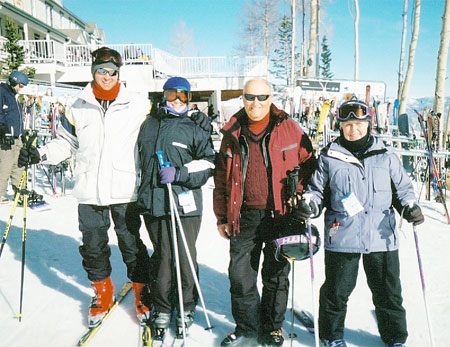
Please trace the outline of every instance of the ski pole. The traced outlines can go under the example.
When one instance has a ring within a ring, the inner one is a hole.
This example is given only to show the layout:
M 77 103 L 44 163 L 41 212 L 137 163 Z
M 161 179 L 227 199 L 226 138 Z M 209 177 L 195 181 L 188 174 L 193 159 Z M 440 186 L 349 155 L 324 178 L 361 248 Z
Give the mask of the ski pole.
M 308 233 L 309 241 L 309 245 L 310 267 L 311 278 L 312 298 L 312 305 L 313 313 L 314 327 L 315 347 L 319 347 L 320 345 L 319 339 L 318 314 L 316 309 L 315 300 L 314 269 L 314 265 L 313 256 L 314 255 L 313 248 L 313 242 L 312 233 L 311 220 L 309 216 L 306 221 Z
M 425 307 L 426 314 L 428 327 L 429 331 L 430 345 L 432 347 L 434 346 L 433 341 L 433 336 L 429 312 L 426 297 L 426 291 L 425 282 L 422 264 L 419 248 L 418 234 L 417 233 L 416 225 L 413 224 L 413 231 L 416 249 L 417 256 L 418 260 L 418 264 L 420 276 L 422 287 L 423 298 Z
M 19 319 L 20 323 L 22 318 L 22 314 L 24 287 L 24 281 L 25 265 L 26 243 L 26 237 L 27 233 L 26 226 L 26 214 L 28 201 L 27 180 L 27 169 L 25 169 L 25 178 L 23 200 L 23 217 L 22 240 L 22 248 L 21 271 L 21 276 L 20 295 L 20 299 L 19 312 L 17 316 Z
M 20 193 L 26 180 L 26 169 L 24 169 L 19 185 L 18 189 L 15 196 L 14 200 L 9 217 L 8 221 L 6 225 L 4 233 L 2 238 L 2 242 L 0 248 L 0 258 L 1 256 L 12 224 L 12 222 L 15 212 L 21 193 Z
M 201 289 L 198 280 L 196 272 L 190 252 L 186 240 L 184 231 L 178 211 L 176 208 L 174 210 L 176 219 L 178 223 L 179 231 L 182 238 L 183 243 L 193 277 L 201 304 L 204 311 L 205 319 L 207 323 L 205 330 L 210 330 L 212 335 L 212 329 L 214 328 L 210 323 L 208 316 Z M 172 192 L 170 192 L 169 197 L 173 201 L 173 205 L 176 206 Z
M 28 180 L 27 173 L 29 164 L 26 164 L 22 175 L 23 181 L 23 188 L 18 193 L 23 195 L 23 217 L 22 240 L 22 248 L 21 271 L 20 299 L 18 318 L 20 323 L 23 315 L 22 310 L 23 306 L 24 286 L 25 263 L 26 249 L 26 237 L 27 233 L 26 224 L 26 216 L 28 204 L 28 195 L 27 184 Z M 26 146 L 30 147 L 36 145 L 37 139 L 37 133 L 33 132 L 28 136 L 26 138 L 27 142 Z
M 10 215 L 7 223 L 5 229 L 2 239 L 2 242 L 0 248 L 0 257 L 1 257 L 3 250 L 5 244 L 8 236 L 17 205 L 25 185 L 25 192 L 27 187 L 27 173 L 28 165 L 26 165 L 22 173 L 21 179 L 16 193 Z M 24 144 L 29 147 L 35 146 L 37 141 L 37 133 L 33 131 L 27 139 L 27 144 Z
M 297 337 L 297 336 L 294 332 L 294 292 L 295 294 L 294 287 L 294 266 L 295 262 L 293 259 L 291 262 L 292 266 L 291 269 L 292 273 L 291 275 L 292 289 L 291 294 L 291 324 L 289 337 L 290 339 L 290 343 L 291 347 L 293 346 L 293 339 Z
M 204 311 L 205 319 L 208 327 L 204 330 L 210 330 L 211 334 L 214 327 L 210 324 L 210 321 L 208 316 L 206 306 L 203 297 L 200 285 L 198 279 L 195 267 L 193 263 L 192 257 L 189 250 L 184 231 L 179 214 L 178 210 L 175 203 L 172 190 L 169 190 L 169 199 L 171 199 L 174 212 L 178 225 L 179 230 L 186 253 L 195 285 L 196 287 L 201 304 Z M 161 163 L 161 158 L 160 161 Z
M 171 183 L 167 183 L 167 188 L 169 196 L 169 200 L 171 212 L 171 216 L 172 234 L 173 243 L 176 268 L 177 281 L 178 291 L 179 304 L 182 323 L 182 329 L 184 344 L 186 347 L 186 332 L 184 312 L 184 308 L 182 286 L 181 279 L 180 264 L 178 248 L 177 240 L 176 225 L 174 212 L 175 208 L 173 198 L 171 194 L 172 192 L 172 188 Z M 163 155 L 163 151 L 156 151 L 156 152 L 161 169 L 163 167 L 170 166 L 170 162 L 164 162 Z

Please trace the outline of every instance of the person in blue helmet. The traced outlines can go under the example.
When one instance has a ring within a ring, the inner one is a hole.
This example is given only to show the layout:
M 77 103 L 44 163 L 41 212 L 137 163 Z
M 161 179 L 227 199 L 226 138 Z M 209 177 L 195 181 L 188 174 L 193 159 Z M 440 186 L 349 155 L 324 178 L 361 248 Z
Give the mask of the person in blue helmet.
M 338 347 L 347 346 L 344 337 L 344 324 L 347 308 L 347 301 L 356 284 L 360 259 L 362 259 L 368 285 L 371 291 L 377 319 L 379 333 L 386 346 L 403 346 L 408 336 L 405 310 L 402 304 L 399 259 L 399 239 L 394 208 L 410 223 L 417 225 L 424 222 L 424 217 L 417 202 L 412 184 L 393 148 L 371 135 L 371 116 L 368 106 L 362 101 L 355 100 L 342 103 L 338 110 L 337 119 L 340 124 L 340 136 L 321 151 L 318 167 L 305 191 L 297 209 L 298 218 L 318 217 L 322 207 L 326 209 L 324 226 L 325 268 L 325 281 L 320 290 L 319 327 L 320 338 L 326 341 L 327 346 Z
M 27 85 L 29 81 L 27 76 L 23 73 L 18 71 L 13 71 L 9 76 L 8 80 L 4 83 L 0 84 L 0 166 L 0 204 L 4 204 L 10 202 L 6 195 L 9 178 L 13 186 L 18 187 L 21 177 L 23 169 L 18 167 L 17 162 L 20 150 L 22 146 L 21 135 L 24 129 L 23 120 L 23 111 L 21 106 L 17 99 L 18 93 L 23 87 Z
M 170 183 L 185 235 L 189 251 L 198 275 L 198 267 L 196 259 L 196 242 L 200 227 L 202 212 L 202 187 L 213 173 L 215 156 L 209 131 L 205 130 L 194 122 L 192 117 L 205 119 L 205 115 L 199 115 L 198 110 L 192 115 L 188 110 L 191 93 L 190 83 L 183 77 L 172 77 L 167 80 L 163 87 L 163 101 L 160 107 L 153 112 L 142 125 L 138 138 L 138 146 L 140 157 L 142 175 L 138 195 L 137 205 L 143 216 L 155 252 L 151 255 L 151 278 L 150 289 L 155 310 L 152 323 L 155 333 L 153 339 L 162 340 L 169 325 L 172 312 L 175 305 L 178 311 L 176 322 L 178 333 L 182 327 L 182 320 L 175 290 L 177 285 L 174 267 L 171 216 L 168 189 Z M 184 245 L 178 229 L 178 250 L 180 262 L 184 315 L 184 320 L 187 328 L 192 324 L 198 299 L 194 278 L 191 272 Z M 155 151 L 163 151 L 164 161 L 170 162 L 170 166 L 160 167 Z

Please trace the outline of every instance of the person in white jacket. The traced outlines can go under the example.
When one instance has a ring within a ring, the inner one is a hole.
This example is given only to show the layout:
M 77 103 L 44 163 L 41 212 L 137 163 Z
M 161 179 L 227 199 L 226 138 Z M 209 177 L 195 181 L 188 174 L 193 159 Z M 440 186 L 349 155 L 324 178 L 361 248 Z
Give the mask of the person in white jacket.
M 73 156 L 75 183 L 73 193 L 79 202 L 78 210 L 79 228 L 82 234 L 82 243 L 79 249 L 82 259 L 82 264 L 95 291 L 95 295 L 90 305 L 88 322 L 90 327 L 96 327 L 114 302 L 114 287 L 111 279 L 110 248 L 108 244 L 108 234 L 111 216 L 113 221 L 123 259 L 127 267 L 127 274 L 133 285 L 137 315 L 141 322 L 149 318 L 149 304 L 144 304 L 149 271 L 149 254 L 139 235 L 141 221 L 135 205 L 137 194 L 139 171 L 137 146 L 136 142 L 140 127 L 149 111 L 150 103 L 146 98 L 130 92 L 119 81 L 119 74 L 122 58 L 118 52 L 105 46 L 92 53 L 92 64 L 91 71 L 94 79 L 81 91 L 76 100 L 62 119 L 57 131 L 57 137 L 42 148 L 22 148 L 19 158 L 19 166 L 41 162 L 55 165 L 68 157 Z

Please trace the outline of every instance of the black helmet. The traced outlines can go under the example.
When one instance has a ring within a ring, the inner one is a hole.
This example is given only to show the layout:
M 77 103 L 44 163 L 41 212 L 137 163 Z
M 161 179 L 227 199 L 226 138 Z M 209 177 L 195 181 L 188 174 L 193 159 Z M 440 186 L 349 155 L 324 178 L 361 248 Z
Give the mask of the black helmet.
M 309 235 L 307 226 L 304 220 L 301 220 L 286 216 L 280 226 L 282 230 L 278 238 L 272 241 L 272 246 L 274 249 L 276 259 L 280 262 L 280 255 L 289 260 L 303 260 L 309 258 Z M 311 224 L 311 228 L 313 248 L 313 255 L 320 249 L 321 242 L 319 232 L 315 225 Z
M 16 86 L 18 84 L 23 84 L 24 86 L 28 85 L 29 81 L 27 76 L 23 73 L 19 71 L 13 71 L 9 76 L 9 82 L 12 87 Z

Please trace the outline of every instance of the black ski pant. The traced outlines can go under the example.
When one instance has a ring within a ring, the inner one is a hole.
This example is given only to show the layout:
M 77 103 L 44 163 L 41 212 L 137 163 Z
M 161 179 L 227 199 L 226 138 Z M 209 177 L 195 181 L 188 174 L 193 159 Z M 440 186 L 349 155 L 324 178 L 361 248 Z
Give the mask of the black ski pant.
M 402 305 L 402 301 L 398 250 L 386 252 L 376 252 L 362 255 L 363 263 L 368 285 L 372 293 L 372 299 L 375 309 L 380 335 L 385 344 L 404 343 L 408 337 L 405 311 Z M 344 338 L 344 324 L 347 308 L 347 302 L 349 297 L 356 285 L 360 257 L 361 253 L 348 253 L 332 252 L 325 250 L 325 281 L 320 290 L 319 326 L 320 338 L 331 341 Z
M 144 221 L 150 236 L 154 251 L 151 257 L 151 279 L 150 283 L 152 300 L 157 312 L 171 313 L 175 306 L 179 311 L 179 302 L 177 294 L 177 286 L 176 265 L 174 255 L 171 220 L 170 216 L 158 217 L 153 217 L 144 215 Z M 194 310 L 198 302 L 198 295 L 193 275 L 191 271 L 186 251 L 181 237 L 179 228 L 177 226 L 177 245 L 179 257 L 183 297 L 183 302 L 184 310 Z M 180 217 L 185 237 L 197 276 L 199 272 L 198 270 L 196 244 L 201 222 L 201 216 L 194 216 L 190 217 Z
M 89 280 L 95 282 L 104 280 L 110 276 L 112 270 L 110 260 L 111 251 L 109 245 L 108 231 L 111 225 L 110 218 L 111 216 L 114 223 L 114 229 L 116 233 L 118 241 L 118 245 L 127 268 L 127 276 L 131 281 L 141 283 L 147 283 L 149 279 L 149 257 L 147 249 L 140 237 L 139 231 L 141 224 L 140 216 L 136 209 L 135 202 L 105 206 L 101 206 L 85 204 L 79 204 L 78 208 L 79 228 L 82 234 L 82 245 L 78 248 L 82 258 L 82 264 L 87 273 Z
M 232 312 L 236 325 L 235 334 L 251 337 L 256 337 L 259 332 L 268 332 L 282 327 L 286 310 L 289 291 L 289 277 L 290 266 L 289 262 L 284 260 L 280 262 L 276 261 L 270 242 L 276 237 L 273 228 L 273 215 L 270 211 L 249 209 L 241 211 L 240 220 L 240 232 L 230 239 L 230 261 L 228 270 L 229 274 Z M 257 287 L 257 279 L 261 252 L 264 242 L 265 244 L 263 251 L 264 257 L 261 274 L 263 286 L 261 299 Z

